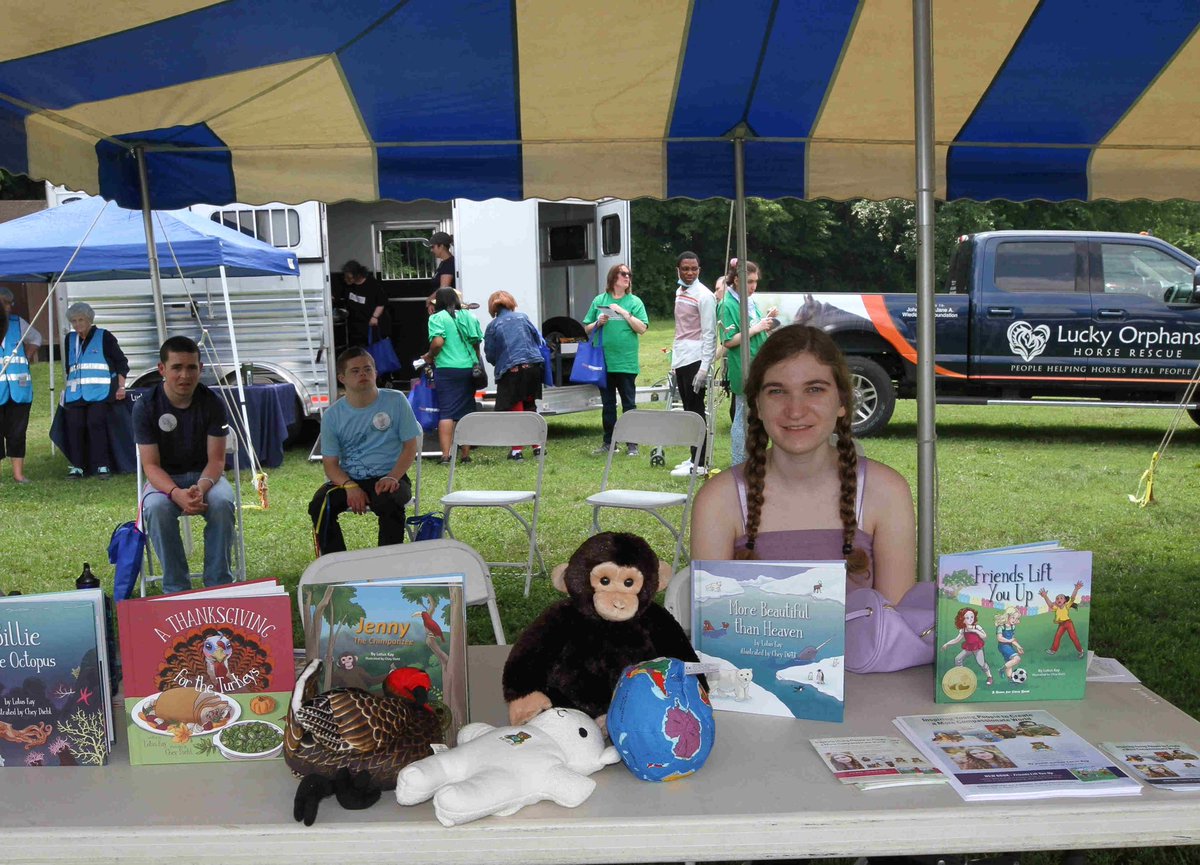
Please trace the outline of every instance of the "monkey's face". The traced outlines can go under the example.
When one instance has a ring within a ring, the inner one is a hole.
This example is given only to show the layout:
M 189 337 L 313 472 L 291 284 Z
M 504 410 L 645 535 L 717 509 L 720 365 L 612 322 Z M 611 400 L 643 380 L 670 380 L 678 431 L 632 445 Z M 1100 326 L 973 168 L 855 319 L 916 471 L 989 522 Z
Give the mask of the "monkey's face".
M 593 595 L 593 605 L 596 612 L 603 620 L 614 622 L 628 621 L 636 615 L 639 609 L 639 594 L 645 581 L 639 569 L 629 566 L 621 566 L 611 562 L 604 562 L 595 566 L 590 573 L 589 580 Z

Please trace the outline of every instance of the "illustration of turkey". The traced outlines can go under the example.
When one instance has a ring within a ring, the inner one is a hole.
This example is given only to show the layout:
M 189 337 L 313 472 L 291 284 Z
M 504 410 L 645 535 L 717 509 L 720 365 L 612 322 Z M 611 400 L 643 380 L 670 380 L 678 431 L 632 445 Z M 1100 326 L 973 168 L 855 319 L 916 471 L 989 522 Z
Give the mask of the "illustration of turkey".
M 294 818 L 311 826 L 315 820 L 321 799 L 333 794 L 341 806 L 355 811 L 369 807 L 380 798 L 381 791 L 394 788 L 399 770 L 431 753 L 430 744 L 447 742 L 451 715 L 445 704 L 429 702 L 430 678 L 422 671 L 411 667 L 392 670 L 384 680 L 382 694 L 355 688 L 339 688 L 317 693 L 323 662 L 319 660 L 310 661 L 296 682 L 286 720 L 284 759 L 294 774 L 302 778 L 294 800 Z

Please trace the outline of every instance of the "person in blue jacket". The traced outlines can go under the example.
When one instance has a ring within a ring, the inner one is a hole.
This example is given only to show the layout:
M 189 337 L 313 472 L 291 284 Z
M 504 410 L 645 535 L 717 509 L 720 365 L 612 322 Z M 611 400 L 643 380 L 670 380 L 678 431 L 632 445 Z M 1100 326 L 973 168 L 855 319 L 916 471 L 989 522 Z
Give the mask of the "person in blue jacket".
M 13 480 L 19 484 L 29 483 L 24 474 L 24 462 L 26 451 L 26 437 L 33 395 L 33 389 L 30 366 L 41 343 L 40 334 L 13 312 L 14 297 L 9 289 L 0 287 L 0 461 L 7 457 L 11 460 Z
M 129 371 L 129 364 L 113 333 L 94 326 L 95 312 L 89 304 L 77 301 L 67 309 L 67 318 L 72 329 L 64 341 L 64 363 L 66 374 L 63 401 L 66 442 L 65 452 L 69 463 L 68 478 L 81 479 L 88 467 L 103 479 L 110 477 L 110 445 L 107 427 L 111 403 L 126 399 L 125 381 Z
M 523 313 L 517 311 L 517 302 L 509 292 L 500 290 L 492 293 L 488 301 L 488 310 L 493 318 L 484 332 L 484 351 L 486 359 L 494 366 L 497 389 L 494 411 L 537 411 L 536 401 L 542 397 L 544 362 L 541 350 L 543 339 L 533 322 Z M 523 460 L 523 445 L 515 444 L 510 448 L 509 459 Z

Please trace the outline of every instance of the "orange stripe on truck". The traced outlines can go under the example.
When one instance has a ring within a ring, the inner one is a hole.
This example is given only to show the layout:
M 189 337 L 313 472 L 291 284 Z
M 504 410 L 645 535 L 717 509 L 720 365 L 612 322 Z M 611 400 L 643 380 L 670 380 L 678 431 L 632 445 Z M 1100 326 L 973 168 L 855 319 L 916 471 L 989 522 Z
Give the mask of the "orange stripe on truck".
M 870 319 L 878 333 L 906 360 L 915 365 L 917 361 L 917 351 L 897 330 L 888 312 L 882 296 L 863 295 L 862 299 Z M 946 377 L 962 379 L 969 378 L 964 374 L 947 369 L 935 363 L 935 373 Z

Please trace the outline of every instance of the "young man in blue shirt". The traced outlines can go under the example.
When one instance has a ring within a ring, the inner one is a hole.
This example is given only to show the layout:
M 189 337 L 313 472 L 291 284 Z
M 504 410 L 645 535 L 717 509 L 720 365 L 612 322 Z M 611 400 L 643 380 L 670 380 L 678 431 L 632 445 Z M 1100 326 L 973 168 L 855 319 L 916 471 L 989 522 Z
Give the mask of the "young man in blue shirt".
M 321 435 L 322 457 L 327 481 L 315 494 L 308 509 L 313 522 L 318 555 L 346 550 L 338 518 L 345 509 L 361 515 L 369 509 L 379 518 L 378 545 L 403 543 L 405 506 L 411 497 L 411 484 L 405 474 L 415 459 L 423 433 L 407 400 L 401 392 L 377 388 L 375 366 L 369 353 L 361 347 L 350 347 L 337 358 L 337 379 L 345 388 L 345 395 L 323 415 Z

